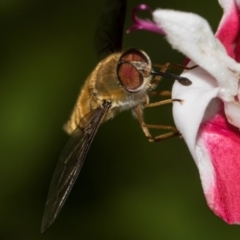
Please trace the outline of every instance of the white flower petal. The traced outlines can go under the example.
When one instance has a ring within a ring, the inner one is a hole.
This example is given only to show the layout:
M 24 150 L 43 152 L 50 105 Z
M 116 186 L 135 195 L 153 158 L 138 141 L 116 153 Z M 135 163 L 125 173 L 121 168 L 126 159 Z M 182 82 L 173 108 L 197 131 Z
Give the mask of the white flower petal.
M 206 20 L 196 14 L 177 11 L 169 10 L 157 10 L 153 12 L 154 21 L 166 32 L 167 39 L 173 47 L 181 52 L 212 75 L 218 83 L 219 89 L 219 97 L 228 102 L 230 101 L 234 101 L 234 96 L 237 96 L 238 82 L 238 78 L 240 74 L 240 65 L 227 55 L 225 49 L 222 45 L 216 38 L 210 28 Z
M 214 170 L 209 154 L 201 140 L 197 138 L 198 133 L 201 122 L 208 119 L 215 113 L 215 109 L 209 109 L 209 104 L 212 99 L 216 98 L 219 89 L 216 84 L 216 81 L 205 71 L 199 67 L 193 68 L 195 69 L 185 71 L 181 76 L 189 78 L 193 83 L 189 86 L 184 86 L 177 82 L 175 82 L 172 92 L 172 99 L 179 99 L 183 100 L 182 105 L 178 102 L 174 102 L 173 109 L 173 116 L 177 127 L 182 134 L 184 139 L 187 144 L 190 151 L 199 170 L 202 184 L 204 192 L 207 198 L 209 205 L 213 205 L 214 199 L 213 201 L 214 196 L 211 191 L 214 185 Z M 195 66 L 191 62 L 188 66 Z
M 205 147 L 203 142 L 197 138 L 200 125 L 203 120 L 212 117 L 210 116 L 216 112 L 212 111 L 206 111 L 207 108 L 212 99 L 216 98 L 217 94 L 219 90 L 214 79 L 209 74 L 199 67 L 195 67 L 197 68 L 184 72 L 181 76 L 186 77 L 192 81 L 192 85 L 188 86 L 184 86 L 177 82 L 175 82 L 172 91 L 172 99 L 179 99 L 183 100 L 182 104 L 174 101 L 173 108 L 173 115 L 175 123 L 179 131 L 181 132 L 184 139 L 187 144 L 189 149 L 198 168 L 203 188 L 205 194 L 209 205 L 212 205 L 214 201 L 214 194 L 212 194 L 212 190 L 214 186 L 214 171 L 210 157 L 208 152 Z M 190 63 L 189 65 L 193 66 L 194 64 Z
M 191 153 L 196 160 L 196 151 L 195 153 L 196 140 L 199 127 L 203 119 L 210 117 L 211 111 L 207 112 L 208 115 L 206 115 L 206 110 L 211 100 L 216 97 L 219 90 L 214 79 L 205 71 L 199 67 L 197 67 L 191 70 L 186 70 L 181 76 L 186 77 L 192 81 L 192 84 L 189 86 L 182 86 L 179 82 L 175 81 L 172 91 L 172 99 L 179 99 L 184 101 L 182 103 L 174 102 L 173 107 L 173 115 L 176 126 L 182 134 L 184 139 L 188 146 Z M 195 64 L 190 63 L 192 67 Z

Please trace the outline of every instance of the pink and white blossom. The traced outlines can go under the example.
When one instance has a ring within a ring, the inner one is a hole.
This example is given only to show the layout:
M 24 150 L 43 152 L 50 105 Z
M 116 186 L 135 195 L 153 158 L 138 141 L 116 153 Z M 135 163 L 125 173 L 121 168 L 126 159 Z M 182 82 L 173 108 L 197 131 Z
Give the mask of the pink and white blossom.
M 209 207 L 219 216 L 229 223 L 234 224 L 240 223 L 240 108 L 240 90 L 239 86 L 240 70 L 240 20 L 240 0 L 219 0 L 219 4 L 223 9 L 224 13 L 216 34 L 214 35 L 207 21 L 198 15 L 193 13 L 170 10 L 158 9 L 152 12 L 153 18 L 153 22 L 160 30 L 155 32 L 165 34 L 166 38 L 173 48 L 183 53 L 190 61 L 187 66 L 198 66 L 190 70 L 185 70 L 181 76 L 186 77 L 192 81 L 191 86 L 183 86 L 177 81 L 173 84 L 172 95 L 172 99 L 183 99 L 182 103 L 174 102 L 173 107 L 173 114 L 175 123 L 182 135 L 194 159 L 199 171 L 204 193 Z M 141 25 L 136 16 L 134 20 L 135 25 Z M 140 27 L 135 28 L 149 30 L 146 26 Z

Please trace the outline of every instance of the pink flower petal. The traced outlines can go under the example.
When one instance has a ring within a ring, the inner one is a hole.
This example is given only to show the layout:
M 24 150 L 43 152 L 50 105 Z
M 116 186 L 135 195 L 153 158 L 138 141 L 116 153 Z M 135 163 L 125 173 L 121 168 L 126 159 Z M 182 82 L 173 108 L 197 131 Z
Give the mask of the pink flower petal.
M 222 111 L 215 115 L 212 119 L 202 123 L 199 131 L 200 133 L 198 137 L 199 141 L 201 141 L 207 151 L 212 163 L 214 171 L 214 184 L 210 183 L 211 185 L 205 192 L 206 197 L 210 208 L 215 212 L 215 214 L 221 217 L 230 224 L 236 223 L 240 223 L 240 152 L 240 133 L 238 129 L 227 122 L 222 106 Z
M 224 14 L 219 26 L 216 36 L 219 38 L 224 45 L 227 50 L 229 55 L 239 62 L 240 60 L 240 35 L 239 31 L 240 25 L 240 15 L 239 11 L 240 7 L 240 1 L 238 0 L 219 0 L 219 2 L 224 11 Z
M 218 29 L 216 33 L 216 37 L 220 40 L 226 49 L 228 53 L 228 55 L 235 59 L 236 55 L 235 54 L 235 47 L 234 43 L 239 34 L 239 13 L 236 4 L 237 3 L 233 0 L 221 0 L 223 1 L 219 1 L 221 6 L 224 10 L 224 14 L 220 22 Z

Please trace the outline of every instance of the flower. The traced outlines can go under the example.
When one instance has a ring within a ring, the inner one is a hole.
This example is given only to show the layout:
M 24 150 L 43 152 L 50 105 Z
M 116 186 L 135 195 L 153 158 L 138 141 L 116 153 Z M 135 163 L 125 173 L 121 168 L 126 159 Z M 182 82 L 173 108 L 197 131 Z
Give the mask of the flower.
M 193 13 L 170 10 L 158 9 L 152 13 L 155 25 L 160 29 L 158 33 L 164 33 L 166 38 L 173 48 L 181 52 L 190 59 L 187 67 L 197 66 L 190 70 L 186 70 L 180 75 L 189 78 L 193 83 L 189 86 L 184 86 L 175 80 L 172 91 L 172 98 L 184 100 L 182 103 L 174 102 L 173 107 L 173 115 L 175 123 L 182 135 L 194 159 L 199 171 L 204 193 L 209 207 L 220 217 L 230 224 L 236 224 L 240 223 L 240 134 L 239 130 L 240 126 L 240 92 L 239 88 L 240 66 L 240 28 L 240 0 L 219 0 L 219 3 L 223 9 L 224 13 L 215 36 L 206 20 L 199 16 Z M 135 25 L 139 24 L 138 18 L 134 17 Z M 150 30 L 144 25 L 141 29 L 138 25 L 138 29 Z

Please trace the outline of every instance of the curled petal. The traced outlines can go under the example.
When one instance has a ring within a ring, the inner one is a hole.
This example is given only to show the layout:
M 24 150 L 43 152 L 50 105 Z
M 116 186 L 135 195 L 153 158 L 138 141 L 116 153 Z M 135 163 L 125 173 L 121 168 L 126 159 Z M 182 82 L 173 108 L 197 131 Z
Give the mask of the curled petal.
M 130 27 L 127 31 L 127 33 L 130 33 L 131 31 L 138 30 L 145 30 L 155 32 L 160 34 L 164 34 L 164 31 L 156 25 L 156 23 L 150 20 L 145 20 L 138 18 L 136 14 L 137 14 L 138 11 L 150 11 L 148 12 L 152 13 L 152 10 L 147 5 L 143 4 L 141 4 L 132 11 L 132 19 L 134 23 L 134 25 Z
M 237 95 L 238 83 L 238 75 L 240 72 L 240 64 L 236 63 L 233 59 L 228 56 L 224 47 L 215 37 L 205 19 L 195 14 L 169 10 L 155 10 L 153 14 L 155 22 L 166 32 L 167 39 L 174 48 L 180 51 L 204 69 L 214 77 L 218 83 L 219 87 L 220 87 L 218 95 L 225 101 L 235 101 L 234 97 Z

